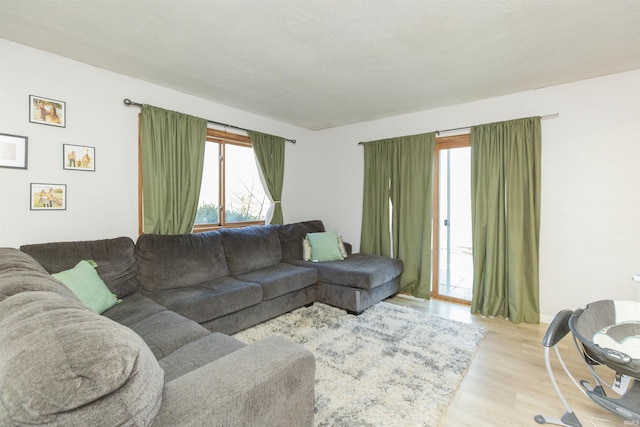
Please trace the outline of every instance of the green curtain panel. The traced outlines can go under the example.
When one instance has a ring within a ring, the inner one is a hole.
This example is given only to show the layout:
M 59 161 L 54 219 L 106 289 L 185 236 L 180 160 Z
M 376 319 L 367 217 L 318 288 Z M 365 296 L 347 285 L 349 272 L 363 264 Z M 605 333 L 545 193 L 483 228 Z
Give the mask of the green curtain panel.
M 364 146 L 364 176 L 363 205 L 360 252 L 374 254 L 390 257 L 392 255 L 391 248 L 390 213 L 390 182 L 392 157 L 391 152 L 392 145 L 387 140 L 367 142 Z
M 255 155 L 258 161 L 264 183 L 266 186 L 267 193 L 271 199 L 273 209 L 267 213 L 266 223 L 275 224 L 284 224 L 281 202 L 281 197 L 283 184 L 285 153 L 285 138 L 271 135 L 249 130 L 248 132 Z
M 147 105 L 143 105 L 141 115 L 140 145 L 141 149 L 143 197 L 143 233 L 178 234 L 192 232 L 199 198 L 203 168 L 207 120 Z
M 502 316 L 515 323 L 539 323 L 539 256 L 541 141 L 540 117 L 535 117 L 471 127 L 472 167 L 471 165 L 473 251 L 474 279 L 471 312 L 487 316 Z
M 401 279 L 401 290 L 421 298 L 430 298 L 433 168 L 435 145 L 435 133 L 428 133 L 365 143 L 365 181 L 363 199 L 363 211 L 361 251 L 388 256 L 391 255 L 403 261 L 404 269 Z M 391 200 L 391 216 L 389 204 Z
M 392 221 L 393 250 L 397 257 L 403 261 L 404 267 L 400 285 L 401 290 L 420 298 L 430 299 L 432 226 L 433 168 L 435 148 L 435 132 L 399 138 L 394 144 L 394 157 L 391 181 Z

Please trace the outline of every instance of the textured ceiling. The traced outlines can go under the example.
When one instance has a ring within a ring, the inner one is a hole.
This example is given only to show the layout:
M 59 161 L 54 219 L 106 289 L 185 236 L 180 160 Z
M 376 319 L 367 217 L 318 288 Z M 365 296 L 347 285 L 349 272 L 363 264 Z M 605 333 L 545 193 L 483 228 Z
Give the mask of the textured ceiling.
M 0 0 L 0 37 L 257 114 L 310 129 L 319 129 L 399 115 L 640 68 L 640 0 L 409 0 L 403 1 L 381 0 L 358 1 L 338 0 Z

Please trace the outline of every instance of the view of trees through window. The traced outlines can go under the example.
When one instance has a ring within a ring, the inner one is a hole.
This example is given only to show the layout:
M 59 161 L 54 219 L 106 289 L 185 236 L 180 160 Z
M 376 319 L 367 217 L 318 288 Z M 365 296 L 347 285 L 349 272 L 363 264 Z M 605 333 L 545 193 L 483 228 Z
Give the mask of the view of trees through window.
M 209 226 L 213 227 L 229 225 L 240 223 L 263 223 L 269 205 L 269 201 L 263 189 L 253 151 L 249 143 L 231 142 L 215 138 L 208 138 L 205 147 L 205 156 L 199 203 L 195 221 L 196 226 Z

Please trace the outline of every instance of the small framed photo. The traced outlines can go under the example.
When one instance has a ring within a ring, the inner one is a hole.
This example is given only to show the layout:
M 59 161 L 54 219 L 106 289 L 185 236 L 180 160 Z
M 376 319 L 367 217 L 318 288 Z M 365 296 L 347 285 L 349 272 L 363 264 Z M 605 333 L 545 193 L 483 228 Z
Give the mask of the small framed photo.
M 67 144 L 63 144 L 63 169 L 72 170 L 91 171 L 95 171 L 95 148 L 93 147 Z
M 30 183 L 30 210 L 66 210 L 66 199 L 67 193 L 66 184 Z
M 29 122 L 60 127 L 66 127 L 66 102 L 30 95 L 29 98 Z
M 27 153 L 28 137 L 15 135 L 5 134 L 0 133 L 0 167 L 23 169 L 27 169 Z

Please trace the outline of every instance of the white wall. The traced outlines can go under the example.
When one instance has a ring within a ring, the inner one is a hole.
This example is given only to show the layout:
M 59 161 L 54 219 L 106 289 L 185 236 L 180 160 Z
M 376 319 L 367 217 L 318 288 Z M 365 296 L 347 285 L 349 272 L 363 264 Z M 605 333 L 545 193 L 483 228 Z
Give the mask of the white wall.
M 283 206 L 286 223 L 317 218 L 359 247 L 362 203 L 363 153 L 357 142 L 558 112 L 560 117 L 543 121 L 541 259 L 540 271 L 542 313 L 546 321 L 562 308 L 572 308 L 601 298 L 638 299 L 640 285 L 630 277 L 640 271 L 640 70 L 476 102 L 316 132 L 300 128 L 207 101 L 0 39 L 0 132 L 29 136 L 29 170 L 0 169 L 0 246 L 17 246 L 27 243 L 112 237 L 122 235 L 137 237 L 137 108 L 123 106 L 123 98 L 299 140 L 297 144 L 287 144 Z M 68 210 L 49 212 L 29 210 L 29 182 L 65 183 L 68 187 Z M 29 94 L 67 101 L 67 128 L 28 123 L 28 98 Z M 68 171 L 62 169 L 62 143 L 96 147 L 96 173 Z
M 341 173 L 316 175 L 313 188 L 323 188 L 322 218 L 328 226 L 338 228 L 349 242 L 359 242 L 362 209 L 363 151 L 358 142 L 546 114 L 559 113 L 559 117 L 542 121 L 542 187 L 540 261 L 541 311 L 546 322 L 562 308 L 573 308 L 598 299 L 638 299 L 640 285 L 630 279 L 633 274 L 640 272 L 640 70 L 465 104 L 321 131 L 320 142 L 313 147 L 314 162 L 321 165 L 334 165 Z
M 290 210 L 285 202 L 306 187 L 304 170 L 305 165 L 295 161 L 312 142 L 313 132 L 201 99 L 4 40 L 0 38 L 0 133 L 28 136 L 28 170 L 0 168 L 0 246 L 17 247 L 22 244 L 66 240 L 79 240 L 125 236 L 136 238 L 138 233 L 137 206 L 137 170 L 138 108 L 124 106 L 124 98 L 217 121 L 299 140 L 296 144 L 286 143 L 285 186 L 283 190 L 283 204 L 285 220 L 306 219 L 304 204 L 293 205 Z M 66 183 L 68 195 L 66 211 L 29 211 L 29 183 Z M 67 110 L 66 128 L 29 123 L 28 100 L 29 94 L 65 101 Z M 62 143 L 93 146 L 96 153 L 96 172 L 62 170 Z

